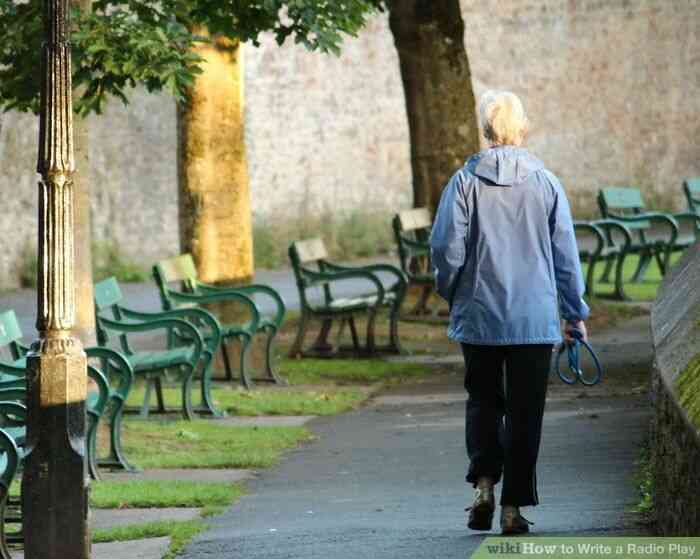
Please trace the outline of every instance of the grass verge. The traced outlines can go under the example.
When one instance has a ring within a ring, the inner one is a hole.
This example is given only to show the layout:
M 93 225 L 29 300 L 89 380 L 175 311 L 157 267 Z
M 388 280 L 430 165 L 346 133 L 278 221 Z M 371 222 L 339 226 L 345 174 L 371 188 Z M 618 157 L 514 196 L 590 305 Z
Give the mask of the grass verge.
M 283 451 L 295 447 L 298 443 L 312 438 L 311 432 L 301 427 L 234 427 L 214 421 L 182 421 L 166 422 L 133 420 L 124 422 L 122 435 L 125 452 L 132 462 L 144 468 L 263 468 L 275 465 Z
M 169 549 L 162 559 L 174 559 L 194 537 L 208 527 L 206 523 L 199 519 L 189 521 L 164 521 L 107 529 L 95 530 L 92 534 L 92 543 L 99 543 L 127 541 L 150 538 L 165 537 L 170 537 Z
M 283 376 L 292 384 L 370 384 L 380 382 L 399 382 L 424 376 L 433 372 L 431 368 L 424 365 L 390 362 L 377 359 L 292 359 L 282 359 L 280 367 Z
M 354 408 L 366 399 L 366 394 L 356 389 L 344 390 L 308 391 L 269 389 L 255 389 L 249 391 L 227 388 L 213 388 L 212 394 L 216 407 L 232 414 L 242 416 L 279 415 L 333 415 L 347 411 Z M 166 406 L 178 407 L 181 397 L 179 388 L 165 388 L 164 395 Z M 138 406 L 143 402 L 144 389 L 140 387 L 131 391 L 127 404 Z
M 644 301 L 653 301 L 655 298 L 662 279 L 661 273 L 655 260 L 650 264 L 643 282 L 635 283 L 630 282 L 639 261 L 638 256 L 632 255 L 626 257 L 623 269 L 623 278 L 625 291 L 631 300 Z M 601 283 L 600 277 L 605 268 L 605 263 L 598 263 L 596 266 L 597 277 L 594 283 L 594 289 L 596 296 L 601 297 L 612 294 L 614 290 L 614 283 Z M 671 265 L 674 265 L 682 256 L 679 252 L 671 256 Z M 585 278 L 588 266 L 584 263 L 581 267 Z M 614 277 L 614 270 L 609 276 Z
M 201 482 L 172 480 L 165 481 L 157 480 L 133 480 L 129 481 L 102 481 L 91 486 L 90 503 L 92 507 L 103 509 L 187 507 L 199 508 L 206 507 L 222 507 L 231 504 L 243 494 L 242 486 L 238 484 Z
M 633 509 L 634 512 L 641 513 L 646 519 L 652 520 L 654 512 L 654 503 L 653 499 L 654 489 L 654 482 L 651 463 L 651 453 L 648 439 L 642 444 L 639 457 L 635 463 L 636 469 L 633 475 L 633 482 L 636 486 L 639 498 Z

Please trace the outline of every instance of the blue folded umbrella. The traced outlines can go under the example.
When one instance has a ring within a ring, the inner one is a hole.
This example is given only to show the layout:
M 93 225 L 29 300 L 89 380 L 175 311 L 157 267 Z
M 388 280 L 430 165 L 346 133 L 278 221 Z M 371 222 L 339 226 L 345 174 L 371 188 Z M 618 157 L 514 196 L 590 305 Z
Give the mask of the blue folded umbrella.
M 556 361 L 557 372 L 562 381 L 572 385 L 580 382 L 587 386 L 592 386 L 600 382 L 602 375 L 602 366 L 597 356 L 589 343 L 584 340 L 582 332 L 577 329 L 573 329 L 569 332 L 573 339 L 572 341 L 566 341 L 560 346 Z M 586 350 L 590 355 L 593 362 L 593 367 L 589 367 L 584 371 L 581 367 L 581 351 Z M 565 351 L 567 353 L 568 363 L 568 368 L 561 369 L 561 358 Z

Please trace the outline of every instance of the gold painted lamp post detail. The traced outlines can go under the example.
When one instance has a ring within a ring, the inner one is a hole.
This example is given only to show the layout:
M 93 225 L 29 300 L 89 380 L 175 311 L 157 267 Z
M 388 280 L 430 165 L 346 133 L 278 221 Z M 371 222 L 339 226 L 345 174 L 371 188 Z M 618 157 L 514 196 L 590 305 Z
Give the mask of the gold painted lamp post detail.
M 72 120 L 71 47 L 69 43 L 68 0 L 44 0 L 44 33 L 38 171 L 41 175 L 39 198 L 38 339 L 28 357 L 28 404 L 26 456 L 22 484 L 23 523 L 26 559 L 88 559 L 89 550 L 85 428 L 85 401 L 87 385 L 86 357 L 79 341 L 73 335 L 75 308 L 75 289 L 73 279 L 73 175 L 75 168 L 73 153 Z

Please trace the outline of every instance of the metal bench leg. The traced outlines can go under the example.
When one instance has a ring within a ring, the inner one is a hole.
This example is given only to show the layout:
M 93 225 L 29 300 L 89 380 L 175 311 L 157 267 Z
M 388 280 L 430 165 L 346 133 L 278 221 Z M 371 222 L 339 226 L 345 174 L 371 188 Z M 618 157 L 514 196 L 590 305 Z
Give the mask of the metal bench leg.
M 208 351 L 206 351 L 202 360 L 202 368 L 200 384 L 201 392 L 201 403 L 196 412 L 214 416 L 215 417 L 224 417 L 226 413 L 216 408 L 211 393 L 211 382 L 213 355 Z
M 661 275 L 665 276 L 666 272 L 669 268 L 670 264 L 670 260 L 673 250 L 673 246 L 664 246 L 663 248 L 661 247 L 654 253 Z
M 641 253 L 640 252 L 638 265 L 631 279 L 632 282 L 637 283 L 643 281 L 645 274 L 653 256 L 647 251 L 645 251 Z
M 186 365 L 188 366 L 184 366 L 182 385 L 182 407 L 183 417 L 187 420 L 194 420 L 196 417 L 192 403 L 192 384 L 196 370 L 195 366 Z M 160 386 L 160 379 L 158 379 L 158 386 Z
M 305 338 L 308 325 L 309 318 L 307 313 L 303 313 L 300 319 L 299 325 L 297 330 L 297 334 L 288 354 L 291 357 L 296 357 L 302 354 L 303 343 Z
M 140 416 L 144 419 L 148 417 L 150 409 L 150 403 L 151 395 L 153 390 L 155 379 L 146 377 L 146 387 L 142 407 L 140 412 Z
M 354 350 L 359 354 L 361 351 L 361 347 L 359 342 L 359 338 L 354 318 L 355 317 L 351 316 L 347 320 L 350 329 Z
M 266 327 L 267 332 L 266 347 L 266 370 L 269 377 L 274 383 L 284 385 L 288 384 L 283 378 L 278 375 L 274 369 L 273 363 L 274 361 L 274 352 L 273 350 L 275 337 L 277 333 L 277 328 L 273 326 Z
M 246 369 L 247 361 L 247 354 L 252 342 L 252 337 L 248 336 L 242 336 L 239 338 L 241 343 L 240 362 L 240 380 L 243 386 L 248 390 L 249 390 L 253 387 L 253 383 L 248 377 Z
M 591 297 L 595 296 L 594 295 L 595 267 L 597 263 L 597 259 L 593 258 L 588 261 L 588 268 L 586 276 L 585 289 L 585 295 Z
M 318 335 L 316 340 L 312 346 L 311 350 L 322 352 L 329 352 L 333 350 L 333 346 L 328 343 L 328 337 L 332 329 L 333 319 L 324 319 L 322 323 L 321 329 Z
M 4 487 L 0 486 L 0 559 L 12 559 L 12 556 L 8 547 L 5 529 L 6 513 L 8 502 L 8 489 Z
M 87 451 L 87 464 L 90 477 L 94 480 L 98 481 L 101 479 L 99 474 L 97 462 L 97 451 L 96 438 L 99 419 L 88 413 L 88 420 L 86 441 Z
M 608 259 L 604 262 L 606 262 L 604 270 L 600 277 L 600 283 L 610 283 L 610 273 L 612 272 L 614 264 L 614 259 Z
M 615 296 L 621 300 L 629 300 L 624 290 L 624 279 L 623 275 L 624 271 L 624 261 L 627 253 L 621 253 L 615 260 Z
M 229 381 L 233 381 L 233 375 L 230 360 L 227 349 L 226 345 L 228 340 L 222 338 L 221 345 L 221 351 L 224 364 L 225 374 L 225 380 Z
M 108 457 L 104 459 L 98 460 L 98 466 L 122 469 L 129 472 L 138 472 L 140 470 L 128 462 L 123 453 L 121 442 L 121 429 L 122 423 L 124 402 L 121 398 L 113 397 L 111 406 L 114 410 L 110 422 L 110 448 Z
M 369 355 L 374 355 L 376 352 L 375 329 L 375 325 L 376 319 L 377 314 L 376 309 L 371 309 L 368 314 L 367 331 L 367 342 L 366 340 L 367 347 L 367 351 Z
M 423 286 L 418 300 L 411 312 L 411 314 L 419 315 L 430 314 L 427 304 L 429 300 L 433 290 L 432 286 Z
M 397 304 L 390 310 L 389 319 L 389 349 L 398 354 L 402 354 L 403 350 L 401 344 L 398 331 L 399 315 L 399 305 Z
M 160 377 L 156 377 L 154 380 L 154 384 L 156 395 L 158 407 L 158 413 L 166 413 L 165 399 L 164 398 L 163 391 L 162 382 Z

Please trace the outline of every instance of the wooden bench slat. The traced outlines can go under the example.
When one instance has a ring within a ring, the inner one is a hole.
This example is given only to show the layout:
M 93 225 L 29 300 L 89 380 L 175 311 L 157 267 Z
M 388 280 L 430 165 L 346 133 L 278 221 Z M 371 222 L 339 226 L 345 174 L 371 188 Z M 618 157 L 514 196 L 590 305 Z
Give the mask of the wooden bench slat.
M 429 210 L 426 208 L 415 208 L 410 210 L 406 210 L 399 213 L 398 216 L 401 227 L 404 232 L 412 231 L 425 228 L 431 228 L 432 224 L 431 216 Z
M 600 192 L 606 206 L 610 209 L 623 209 L 632 210 L 645 207 L 641 195 L 641 193 L 638 189 L 629 187 L 604 187 Z
M 311 239 L 293 242 L 300 263 L 305 264 L 316 262 L 319 260 L 328 259 L 328 254 L 325 245 L 319 237 Z

